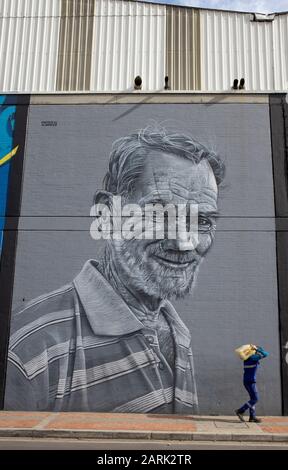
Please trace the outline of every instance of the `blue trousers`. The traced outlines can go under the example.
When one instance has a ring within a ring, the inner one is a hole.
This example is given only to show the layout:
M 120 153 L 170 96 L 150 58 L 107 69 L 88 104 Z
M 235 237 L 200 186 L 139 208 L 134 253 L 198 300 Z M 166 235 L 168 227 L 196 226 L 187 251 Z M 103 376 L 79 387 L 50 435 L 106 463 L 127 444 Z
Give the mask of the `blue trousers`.
M 241 414 L 245 412 L 245 411 L 249 409 L 250 417 L 255 417 L 256 413 L 255 408 L 255 406 L 259 399 L 258 395 L 258 391 L 255 383 L 247 382 L 249 383 L 244 382 L 244 385 L 249 395 L 250 399 L 250 400 L 243 405 L 239 410 Z

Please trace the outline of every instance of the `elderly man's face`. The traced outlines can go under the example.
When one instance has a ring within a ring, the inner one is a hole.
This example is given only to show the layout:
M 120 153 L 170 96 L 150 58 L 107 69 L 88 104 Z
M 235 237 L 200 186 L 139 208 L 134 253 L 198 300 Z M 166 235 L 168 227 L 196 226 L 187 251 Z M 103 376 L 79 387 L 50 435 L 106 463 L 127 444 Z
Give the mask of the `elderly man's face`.
M 183 237 L 178 232 L 176 240 L 166 238 L 162 240 L 114 240 L 111 245 L 115 265 L 119 275 L 130 288 L 156 298 L 163 298 L 180 297 L 189 291 L 195 279 L 198 266 L 212 244 L 215 228 L 215 215 L 217 211 L 217 197 L 218 193 L 216 181 L 210 165 L 205 161 L 195 164 L 186 158 L 167 153 L 153 151 L 148 155 L 143 173 L 137 180 L 136 188 L 124 203 L 137 204 L 143 207 L 147 204 L 189 204 L 198 205 L 199 242 L 196 248 L 183 243 Z

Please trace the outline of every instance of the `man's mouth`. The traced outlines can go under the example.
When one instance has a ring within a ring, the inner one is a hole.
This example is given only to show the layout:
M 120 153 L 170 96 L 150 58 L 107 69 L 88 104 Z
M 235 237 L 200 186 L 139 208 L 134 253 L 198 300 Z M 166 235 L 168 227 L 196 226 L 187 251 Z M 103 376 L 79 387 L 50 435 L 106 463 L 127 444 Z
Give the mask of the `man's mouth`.
M 163 257 L 158 255 L 153 255 L 154 259 L 155 257 L 157 261 L 164 265 L 168 267 L 171 267 L 175 269 L 185 269 L 189 267 L 189 266 L 193 264 L 196 265 L 196 261 L 195 260 L 189 261 L 185 260 L 172 260 L 168 258 Z

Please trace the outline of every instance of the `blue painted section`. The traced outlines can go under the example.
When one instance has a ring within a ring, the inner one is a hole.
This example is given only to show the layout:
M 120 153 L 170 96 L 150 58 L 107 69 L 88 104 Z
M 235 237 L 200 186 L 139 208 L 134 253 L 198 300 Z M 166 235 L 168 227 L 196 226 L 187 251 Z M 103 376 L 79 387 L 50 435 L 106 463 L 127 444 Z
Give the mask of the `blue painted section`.
M 4 95 L 0 95 L 0 159 L 9 153 L 13 147 L 13 137 L 15 126 L 15 118 L 16 106 L 9 104 L 11 97 L 7 97 Z M 11 162 L 7 162 L 6 164 L 0 165 L 0 255 L 1 251 L 3 238 L 3 230 L 5 222 L 5 217 L 9 176 Z

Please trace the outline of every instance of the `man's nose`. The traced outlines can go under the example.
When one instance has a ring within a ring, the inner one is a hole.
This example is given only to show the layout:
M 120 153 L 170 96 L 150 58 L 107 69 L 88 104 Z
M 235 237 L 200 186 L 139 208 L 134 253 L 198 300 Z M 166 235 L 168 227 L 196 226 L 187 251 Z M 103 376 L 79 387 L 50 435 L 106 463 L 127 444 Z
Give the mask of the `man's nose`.
M 178 249 L 180 251 L 191 251 L 195 249 L 195 245 L 192 240 L 186 239 L 186 240 L 179 238 L 178 238 L 175 240 L 176 244 L 176 249 Z
M 181 233 L 177 233 L 176 239 L 172 240 L 169 240 L 169 248 L 178 251 L 183 251 L 181 252 L 188 251 L 192 251 L 196 248 L 198 243 L 196 241 L 193 236 L 189 236 L 189 234 Z

